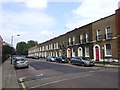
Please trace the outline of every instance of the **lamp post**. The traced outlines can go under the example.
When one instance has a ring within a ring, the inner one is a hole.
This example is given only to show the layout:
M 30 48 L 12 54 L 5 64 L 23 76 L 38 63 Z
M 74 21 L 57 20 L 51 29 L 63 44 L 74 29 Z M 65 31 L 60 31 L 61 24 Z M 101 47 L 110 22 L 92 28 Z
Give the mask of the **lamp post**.
M 14 36 L 11 36 L 11 46 L 12 47 L 13 47 L 13 40 Z M 12 60 L 13 52 L 12 48 L 11 47 L 11 65 L 12 64 Z M 20 34 L 15 35 L 18 36 L 20 36 Z
M 104 46 L 104 44 L 102 48 L 103 52 L 103 65 L 105 65 L 104 54 L 104 48 L 105 50 Z

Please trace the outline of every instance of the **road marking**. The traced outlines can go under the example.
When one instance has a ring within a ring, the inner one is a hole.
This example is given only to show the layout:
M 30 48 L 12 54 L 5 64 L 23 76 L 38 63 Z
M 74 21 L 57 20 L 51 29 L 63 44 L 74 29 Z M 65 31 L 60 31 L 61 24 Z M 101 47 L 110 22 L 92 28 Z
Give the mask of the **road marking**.
M 23 82 L 23 79 L 27 77 L 21 77 L 23 78 L 19 78 L 19 79 L 21 83 L 20 83 L 22 87 L 23 90 L 27 90 Z
M 56 83 L 68 80 L 76 79 L 77 78 L 90 76 L 92 74 L 86 74 L 88 75 L 79 76 L 71 78 L 59 80 L 54 81 L 46 83 L 39 85 L 31 87 L 29 88 L 36 88 L 47 85 Z
M 34 69 L 32 66 L 31 69 Z
M 93 67 L 95 68 L 91 68 L 94 69 L 100 69 L 97 67 Z
M 92 72 L 96 72 L 94 71 L 89 71 Z
M 19 80 L 23 81 L 23 79 L 27 78 L 25 77 L 21 77 L 23 78 L 19 78 Z
M 30 67 L 29 65 L 30 69 L 37 70 L 31 66 Z
M 21 83 L 23 90 L 26 90 L 26 88 L 24 84 L 25 83 Z
M 37 76 L 40 77 L 38 76 L 43 76 L 43 74 L 39 74 L 41 75 L 35 75 Z

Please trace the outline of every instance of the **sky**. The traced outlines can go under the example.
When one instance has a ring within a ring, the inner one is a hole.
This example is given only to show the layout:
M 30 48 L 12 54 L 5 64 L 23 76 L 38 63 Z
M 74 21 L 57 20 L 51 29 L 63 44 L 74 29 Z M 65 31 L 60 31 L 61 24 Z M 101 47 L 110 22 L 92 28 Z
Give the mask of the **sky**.
M 118 3 L 120 0 L 0 0 L 0 34 L 5 42 L 11 44 L 11 37 L 14 36 L 13 39 L 13 46 L 15 47 L 18 42 L 24 41 L 26 42 L 30 40 L 38 41 L 38 43 L 41 43 L 63 34 L 64 34 L 69 31 L 74 30 L 74 28 L 77 28 L 85 25 L 104 17 L 114 14 L 116 9 L 118 9 Z M 16 35 L 20 34 L 20 36 L 19 37 Z

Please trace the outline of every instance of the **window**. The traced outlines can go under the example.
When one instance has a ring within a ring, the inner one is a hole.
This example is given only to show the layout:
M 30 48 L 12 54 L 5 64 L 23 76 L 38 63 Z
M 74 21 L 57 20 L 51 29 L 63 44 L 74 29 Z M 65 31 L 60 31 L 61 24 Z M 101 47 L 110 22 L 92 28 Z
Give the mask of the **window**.
M 72 57 L 75 57 L 75 49 L 73 47 L 72 52 Z
M 75 35 L 73 38 L 73 46 L 75 43 Z
M 46 50 L 48 50 L 48 45 L 46 45 Z
M 85 34 L 86 40 L 87 43 L 88 41 L 88 33 Z
M 66 47 L 63 45 L 65 45 L 64 40 L 62 43 L 62 47 Z
M 71 45 L 71 38 L 69 38 L 69 45 Z
M 51 49 L 53 49 L 53 44 L 51 44 Z
M 42 51 L 44 51 L 44 45 L 42 48 Z
M 58 50 L 58 43 L 56 43 L 56 47 Z
M 85 57 L 89 57 L 89 47 L 85 47 Z
M 41 48 L 40 46 L 40 51 L 42 51 Z
M 105 47 L 105 56 L 112 56 L 112 53 L 111 44 L 106 44 Z
M 84 43 L 83 42 L 83 35 L 80 35 L 80 44 Z
M 54 49 L 56 49 L 56 44 L 54 42 Z
M 107 27 L 106 30 L 106 39 L 111 39 L 112 37 L 112 32 L 111 27 Z
M 39 48 L 37 48 L 37 52 L 39 52 Z
M 97 41 L 103 40 L 102 39 L 102 30 L 100 29 L 98 30 L 97 31 Z
M 51 47 L 49 43 L 49 50 L 51 50 Z

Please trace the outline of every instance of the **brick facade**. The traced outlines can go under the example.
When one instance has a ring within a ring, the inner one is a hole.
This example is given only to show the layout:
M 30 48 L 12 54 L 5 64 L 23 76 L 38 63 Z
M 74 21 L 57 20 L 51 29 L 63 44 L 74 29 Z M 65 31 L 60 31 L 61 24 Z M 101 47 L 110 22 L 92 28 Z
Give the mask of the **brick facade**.
M 110 58 L 115 59 L 119 58 L 118 57 L 118 52 L 115 52 L 118 50 L 117 43 L 117 33 L 115 23 L 116 23 L 115 20 L 115 14 L 111 15 L 107 17 L 101 19 L 97 21 L 93 22 L 92 26 L 93 38 L 94 44 L 93 48 L 94 46 L 93 51 L 95 61 L 97 56 L 98 58 L 99 56 L 99 60 L 104 59 L 112 59 Z M 109 44 L 108 51 L 107 49 L 107 45 Z M 98 54 L 100 55 L 97 55 Z
M 120 37 L 120 10 L 118 9 L 115 14 L 111 15 L 96 21 L 88 24 L 84 26 L 77 28 L 71 31 L 59 36 L 45 42 L 39 44 L 39 45 L 32 48 L 30 48 L 28 53 L 32 55 L 36 56 L 36 55 L 40 57 L 55 56 L 64 56 L 68 58 L 75 57 L 75 56 L 79 56 L 88 57 L 95 60 L 95 61 L 99 60 L 98 61 L 105 59 L 106 60 L 110 59 L 117 60 L 120 55 L 120 49 L 119 47 L 120 39 L 119 35 Z
M 0 62 L 2 59 L 2 50 L 3 40 L 1 36 L 0 37 Z
M 119 46 L 120 42 L 120 8 L 116 10 L 116 29 L 118 34 L 117 38 L 118 36 L 118 57 L 120 60 L 120 44 Z M 119 3 L 120 3 L 120 2 L 119 1 Z

